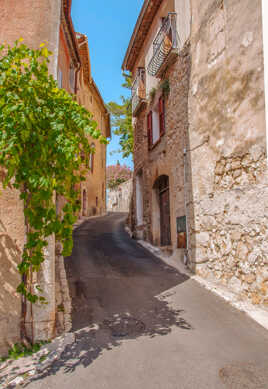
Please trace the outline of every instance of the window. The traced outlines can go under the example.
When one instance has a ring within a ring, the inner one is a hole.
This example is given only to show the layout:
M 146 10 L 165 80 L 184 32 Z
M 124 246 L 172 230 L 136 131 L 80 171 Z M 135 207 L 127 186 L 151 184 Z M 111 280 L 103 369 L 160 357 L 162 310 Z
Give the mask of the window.
M 58 82 L 58 87 L 61 88 L 62 88 L 62 72 L 60 68 L 58 70 L 57 80 Z
M 147 121 L 148 143 L 148 148 L 151 149 L 155 144 L 159 142 L 160 138 L 164 135 L 165 131 L 165 110 L 164 97 L 160 95 L 159 101 L 154 105 L 152 110 L 148 113 L 147 117 Z
M 74 92 L 75 86 L 75 68 L 74 70 L 73 66 L 70 67 L 69 76 L 69 81 L 71 90 Z
M 150 111 L 147 116 L 147 125 L 148 141 L 148 149 L 150 149 L 153 143 L 152 140 L 152 111 Z
M 98 207 L 98 197 L 96 197 L 96 207 Z

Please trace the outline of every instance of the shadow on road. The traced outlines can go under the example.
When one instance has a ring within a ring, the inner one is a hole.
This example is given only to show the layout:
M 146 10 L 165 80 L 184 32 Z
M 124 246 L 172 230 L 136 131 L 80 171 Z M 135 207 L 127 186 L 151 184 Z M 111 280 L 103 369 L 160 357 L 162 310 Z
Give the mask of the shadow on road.
M 74 234 L 74 248 L 72 256 L 66 260 L 66 268 L 72 299 L 73 310 L 72 317 L 76 342 L 66 347 L 59 360 L 32 380 L 39 380 L 46 376 L 55 374 L 62 369 L 67 373 L 72 372 L 80 365 L 87 367 L 104 352 L 120 346 L 123 342 L 129 339 L 136 339 L 141 336 L 150 337 L 164 336 L 170 333 L 174 327 L 189 331 L 194 328 L 183 317 L 184 310 L 173 310 L 166 298 L 172 298 L 172 288 L 186 281 L 188 277 L 171 268 L 133 241 L 124 230 L 123 225 L 124 218 L 121 214 L 88 221 L 80 226 Z

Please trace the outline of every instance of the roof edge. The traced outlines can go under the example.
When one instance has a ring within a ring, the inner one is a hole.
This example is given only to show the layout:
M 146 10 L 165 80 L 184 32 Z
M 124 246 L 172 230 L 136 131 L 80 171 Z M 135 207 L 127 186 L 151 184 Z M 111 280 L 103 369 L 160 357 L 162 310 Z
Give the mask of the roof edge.
M 143 20 L 145 14 L 149 4 L 150 0 L 145 0 L 139 15 L 135 26 L 125 55 L 122 66 L 122 70 L 129 70 L 127 66 L 127 63 L 129 58 L 130 52 L 133 46 L 133 42 L 134 43 L 141 24 Z

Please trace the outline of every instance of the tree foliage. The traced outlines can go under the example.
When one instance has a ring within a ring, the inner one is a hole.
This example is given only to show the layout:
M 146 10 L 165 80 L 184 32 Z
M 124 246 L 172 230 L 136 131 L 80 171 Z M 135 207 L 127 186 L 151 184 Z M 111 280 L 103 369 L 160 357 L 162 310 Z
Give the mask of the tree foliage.
M 106 176 L 107 178 L 107 187 L 110 189 L 115 189 L 121 184 L 129 180 L 132 176 L 132 170 L 128 167 L 125 165 L 120 165 L 120 163 L 115 164 L 117 165 L 113 165 L 107 166 Z
M 47 238 L 54 233 L 63 246 L 63 255 L 69 255 L 72 250 L 72 227 L 80 206 L 80 194 L 76 189 L 80 181 L 85 179 L 85 168 L 88 164 L 91 149 L 88 140 L 88 135 L 101 141 L 106 142 L 97 128 L 97 124 L 92 119 L 92 115 L 82 107 L 77 104 L 73 97 L 64 90 L 58 88 L 57 83 L 48 72 L 48 65 L 50 53 L 43 43 L 38 50 L 31 50 L 19 40 L 13 47 L 1 45 L 0 50 L 0 161 L 4 174 L 3 186 L 14 188 L 20 191 L 20 197 L 24 204 L 24 212 L 27 229 L 27 239 L 22 256 L 22 260 L 18 267 L 23 279 L 17 290 L 32 302 L 44 301 L 44 297 L 38 297 L 38 291 L 32 291 L 31 286 L 27 280 L 30 272 L 39 270 L 44 258 L 44 250 L 47 245 Z M 56 214 L 55 199 L 56 194 L 63 196 L 66 200 L 65 205 L 60 214 Z
M 112 117 L 112 125 L 114 128 L 113 134 L 120 136 L 120 140 L 121 152 L 123 153 L 123 157 L 127 157 L 133 154 L 133 145 L 134 139 L 133 135 L 132 118 L 132 114 L 131 97 L 127 97 L 121 96 L 121 104 L 114 102 L 110 102 L 106 105 Z M 122 86 L 129 90 L 131 89 L 131 75 L 123 74 L 125 81 Z

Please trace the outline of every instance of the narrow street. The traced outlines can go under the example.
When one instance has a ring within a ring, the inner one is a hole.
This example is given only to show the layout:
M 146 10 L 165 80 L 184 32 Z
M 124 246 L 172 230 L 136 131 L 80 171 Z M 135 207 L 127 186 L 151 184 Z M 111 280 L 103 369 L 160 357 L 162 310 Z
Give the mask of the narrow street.
M 33 389 L 57 388 L 68 389 L 78 388 L 107 389 L 236 389 L 244 388 L 268 389 L 268 333 L 244 314 L 236 310 L 221 299 L 159 260 L 131 239 L 124 230 L 124 214 L 115 214 L 85 221 L 74 233 L 74 248 L 72 256 L 66 259 L 66 268 L 72 297 L 73 311 L 73 329 L 75 333 L 75 343 L 65 349 L 60 360 L 56 362 L 38 377 L 33 378 L 26 388 Z

